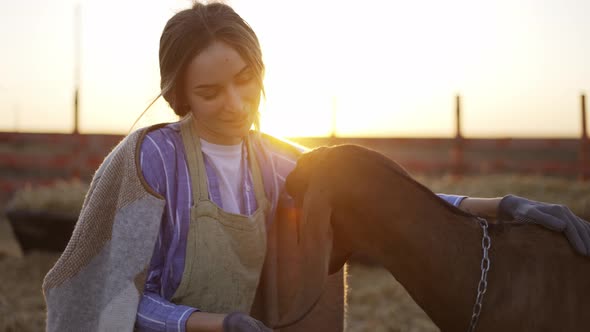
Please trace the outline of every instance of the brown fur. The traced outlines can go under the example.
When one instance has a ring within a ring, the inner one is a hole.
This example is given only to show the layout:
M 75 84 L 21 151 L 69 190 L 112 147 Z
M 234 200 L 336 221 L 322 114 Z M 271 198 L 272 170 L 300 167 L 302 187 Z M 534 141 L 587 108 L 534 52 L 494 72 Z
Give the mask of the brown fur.
M 399 281 L 442 331 L 467 331 L 469 324 L 481 274 L 482 230 L 473 216 L 447 203 L 410 177 L 400 166 L 376 152 L 352 144 L 315 150 L 301 157 L 295 170 L 287 179 L 287 191 L 309 212 L 322 218 L 307 218 L 302 228 L 331 223 L 334 238 L 325 242 L 332 246 L 329 264 L 329 272 L 337 271 L 353 252 L 360 252 L 380 262 Z M 483 300 L 483 308 L 476 331 L 588 331 L 590 325 L 590 260 L 575 253 L 563 235 L 538 226 L 507 223 L 500 225 L 490 223 L 491 248 L 490 253 L 491 265 L 488 277 L 488 287 Z M 318 213 L 313 211 L 330 211 L 329 215 Z

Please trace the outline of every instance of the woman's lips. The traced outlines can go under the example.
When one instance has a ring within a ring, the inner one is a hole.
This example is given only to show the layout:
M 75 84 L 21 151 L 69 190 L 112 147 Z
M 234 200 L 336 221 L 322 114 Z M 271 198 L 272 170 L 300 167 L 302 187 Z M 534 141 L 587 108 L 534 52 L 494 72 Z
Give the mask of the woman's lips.
M 249 121 L 246 119 L 247 120 L 233 121 L 226 121 L 222 120 L 221 122 L 223 127 L 224 126 L 232 128 L 242 128 L 249 125 L 250 124 L 251 125 Z
M 243 117 L 245 118 L 235 119 L 230 119 L 224 120 L 226 119 L 221 119 L 221 122 L 228 125 L 235 126 L 239 126 L 246 125 L 249 121 L 249 117 Z

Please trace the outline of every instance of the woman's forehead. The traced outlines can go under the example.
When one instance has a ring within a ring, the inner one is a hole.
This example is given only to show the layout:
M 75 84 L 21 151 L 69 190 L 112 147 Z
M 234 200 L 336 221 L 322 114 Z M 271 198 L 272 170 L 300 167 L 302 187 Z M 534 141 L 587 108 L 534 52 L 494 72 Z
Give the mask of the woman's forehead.
M 242 58 L 238 52 L 234 48 L 223 42 L 219 41 L 215 41 L 198 54 L 191 60 L 186 68 L 186 79 L 191 89 L 203 85 L 213 85 L 222 84 L 227 81 L 231 80 L 247 66 L 246 62 Z

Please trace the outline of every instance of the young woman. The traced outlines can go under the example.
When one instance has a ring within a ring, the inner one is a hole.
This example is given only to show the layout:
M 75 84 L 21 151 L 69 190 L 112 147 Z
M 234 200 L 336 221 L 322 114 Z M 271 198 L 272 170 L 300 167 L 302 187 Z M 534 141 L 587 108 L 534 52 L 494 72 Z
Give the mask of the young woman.
M 298 288 L 305 276 L 305 255 L 289 237 L 289 228 L 296 224 L 298 215 L 284 189 L 285 180 L 303 150 L 258 132 L 258 108 L 263 89 L 264 66 L 258 38 L 248 24 L 227 5 L 218 3 L 206 4 L 196 3 L 192 8 L 179 12 L 168 21 L 160 40 L 161 94 L 181 120 L 135 131 L 116 147 L 96 173 L 70 244 L 42 285 L 48 302 L 48 331 L 71 330 L 208 331 L 268 331 L 288 309 L 306 317 L 286 329 L 291 330 L 341 331 L 343 327 L 343 273 L 332 276 L 327 289 L 310 308 L 290 308 L 289 301 Z M 536 202 L 507 195 L 499 211 L 511 218 L 535 211 L 536 222 L 552 227 L 567 223 L 584 254 L 588 254 L 589 233 L 586 222 L 578 224 L 573 218 L 557 220 L 565 210 L 556 211 L 552 216 L 539 210 Z M 496 216 L 500 199 L 482 199 L 440 194 L 442 198 L 475 214 Z

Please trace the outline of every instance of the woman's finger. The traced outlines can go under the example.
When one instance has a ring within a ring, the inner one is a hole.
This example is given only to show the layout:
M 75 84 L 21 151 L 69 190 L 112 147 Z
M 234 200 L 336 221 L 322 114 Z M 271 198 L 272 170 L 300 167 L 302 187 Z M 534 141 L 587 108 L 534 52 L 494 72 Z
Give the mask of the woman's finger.
M 584 220 L 571 213 L 570 217 L 572 220 L 573 227 L 566 228 L 566 235 L 569 238 L 568 232 L 574 232 L 579 235 L 584 246 L 584 250 L 581 253 L 585 255 L 590 255 L 590 225 Z
M 584 255 L 588 255 L 590 252 L 590 230 L 586 228 L 587 224 L 590 227 L 587 222 L 582 219 L 578 217 L 568 208 L 564 206 L 561 206 L 561 211 L 557 210 L 555 212 L 563 214 L 563 220 L 567 221 L 567 225 L 564 231 L 565 235 L 571 242 L 576 241 L 579 236 L 581 243 L 581 247 L 578 251 Z
M 542 220 L 544 221 L 541 224 L 547 227 L 546 225 L 561 225 L 561 230 L 564 234 L 570 243 L 578 253 L 585 255 L 587 252 L 586 245 L 582 237 L 586 235 L 586 231 L 578 229 L 579 223 L 572 217 L 576 216 L 572 214 L 567 214 L 563 213 L 560 219 L 552 215 L 536 210 L 530 212 L 536 215 L 535 219 Z
M 545 227 L 554 231 L 562 232 L 566 229 L 567 225 L 567 221 L 552 215 L 544 212 L 536 208 L 534 208 L 527 211 L 523 217 L 527 219 L 533 219 L 535 223 L 539 224 Z

